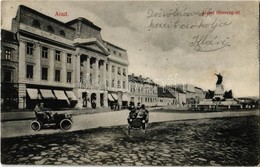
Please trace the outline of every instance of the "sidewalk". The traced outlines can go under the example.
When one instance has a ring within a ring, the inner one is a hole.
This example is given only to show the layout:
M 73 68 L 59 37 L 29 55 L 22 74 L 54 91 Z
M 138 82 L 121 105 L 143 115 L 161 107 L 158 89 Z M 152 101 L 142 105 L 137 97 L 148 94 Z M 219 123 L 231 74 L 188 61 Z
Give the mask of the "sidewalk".
M 21 110 L 19 111 L 1 112 L 1 122 L 11 121 L 26 120 L 31 120 L 35 118 L 35 113 L 32 111 L 25 111 Z M 54 110 L 53 113 L 68 113 L 74 116 L 79 115 L 87 114 L 91 114 L 107 112 L 119 112 L 116 110 L 117 111 L 112 110 L 109 108 L 99 108 L 95 109 L 87 108 L 88 109 L 84 108 L 86 109 L 74 109 L 58 110 Z M 152 110 L 164 108 L 165 107 L 151 107 L 153 108 L 148 108 L 148 110 Z M 122 109 L 119 111 L 125 110 L 127 109 Z

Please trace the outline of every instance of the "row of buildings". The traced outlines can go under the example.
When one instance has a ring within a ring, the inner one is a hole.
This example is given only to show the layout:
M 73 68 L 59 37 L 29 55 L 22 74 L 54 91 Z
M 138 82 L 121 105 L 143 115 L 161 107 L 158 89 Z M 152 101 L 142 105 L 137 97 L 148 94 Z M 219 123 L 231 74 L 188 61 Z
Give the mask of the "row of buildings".
M 151 79 L 140 76 L 128 75 L 128 68 L 129 64 L 126 50 L 103 39 L 101 35 L 101 28 L 84 18 L 78 18 L 65 23 L 57 20 L 25 6 L 21 5 L 18 9 L 16 16 L 12 21 L 12 31 L 2 30 L 2 34 L 1 47 L 2 51 L 1 60 L 1 103 L 2 108 L 33 108 L 35 104 L 44 101 L 46 106 L 53 108 L 57 107 L 62 108 L 66 107 L 87 108 L 118 106 L 127 106 L 130 101 L 139 102 L 149 106 L 179 104 L 185 104 L 191 99 L 199 99 L 203 98 L 203 91 L 198 88 L 190 86 L 168 86 L 163 88 L 156 84 Z

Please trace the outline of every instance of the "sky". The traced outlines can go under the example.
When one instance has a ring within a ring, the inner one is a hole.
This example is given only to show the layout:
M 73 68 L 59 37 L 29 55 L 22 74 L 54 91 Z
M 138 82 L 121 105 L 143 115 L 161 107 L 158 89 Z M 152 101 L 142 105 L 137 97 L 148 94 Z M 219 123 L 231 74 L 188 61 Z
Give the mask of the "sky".
M 161 85 L 188 84 L 192 84 L 205 90 L 215 90 L 217 78 L 214 74 L 219 72 L 223 77 L 223 84 L 225 91 L 232 89 L 234 97 L 247 96 L 259 96 L 259 71 L 258 10 L 259 6 L 257 1 L 246 2 L 236 1 L 209 2 L 203 1 L 190 2 L 184 1 L 143 1 L 139 2 L 135 1 L 113 1 L 115 2 L 103 1 L 92 2 L 90 1 L 43 1 L 2 1 L 1 23 L 2 29 L 11 30 L 11 20 L 15 17 L 18 6 L 22 4 L 63 22 L 67 22 L 78 17 L 83 17 L 91 21 L 102 29 L 101 32 L 102 38 L 107 41 L 127 50 L 129 65 L 129 74 L 141 75 L 144 77 L 149 77 L 157 83 Z M 55 12 L 67 12 L 68 16 L 55 16 Z

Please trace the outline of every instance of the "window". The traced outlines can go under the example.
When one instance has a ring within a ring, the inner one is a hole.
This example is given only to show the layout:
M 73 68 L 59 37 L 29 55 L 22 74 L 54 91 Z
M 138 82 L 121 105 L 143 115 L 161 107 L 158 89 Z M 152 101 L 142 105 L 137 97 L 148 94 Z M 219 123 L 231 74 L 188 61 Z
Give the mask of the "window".
M 116 51 L 114 51 L 113 52 L 116 56 Z
M 67 63 L 70 64 L 71 64 L 72 60 L 72 55 L 71 54 L 67 54 Z
M 120 58 L 122 55 L 120 52 L 119 54 Z
M 110 49 L 108 47 L 108 52 L 110 52 Z
M 119 80 L 117 83 L 117 87 L 120 88 L 121 88 L 121 82 Z
M 47 26 L 47 31 L 52 32 L 54 32 L 54 30 L 52 26 L 50 25 Z
M 112 66 L 112 73 L 116 72 L 115 71 L 115 66 Z
M 127 88 L 126 87 L 126 83 L 127 82 L 123 81 L 123 89 Z
M 42 80 L 47 80 L 48 78 L 48 68 L 42 68 Z
M 11 60 L 11 55 L 12 51 L 8 49 L 5 49 L 4 55 L 3 59 L 7 60 Z
M 48 48 L 46 47 L 42 47 L 42 58 L 46 58 L 47 60 L 48 56 Z
M 108 71 L 108 64 L 106 64 L 106 71 Z
M 29 55 L 33 55 L 33 44 L 31 43 L 27 43 L 27 54 Z
M 72 79 L 72 72 L 67 72 L 67 83 L 71 83 Z
M 5 71 L 4 69 L 4 82 L 12 82 L 12 71 L 10 69 L 6 69 Z
M 126 76 L 126 69 L 123 69 L 123 75 Z
M 32 26 L 36 27 L 40 27 L 40 23 L 39 20 L 34 19 L 32 23 Z
M 60 30 L 60 35 L 65 37 L 65 32 L 62 30 Z
M 119 66 L 118 69 L 118 74 L 121 75 L 121 70 Z
M 61 53 L 60 51 L 55 51 L 55 59 L 56 61 L 60 61 L 60 57 Z
M 33 65 L 27 65 L 26 72 L 26 78 L 33 78 Z
M 83 72 L 80 72 L 80 82 L 83 82 L 84 78 L 83 77 Z
M 111 84 L 113 88 L 114 86 L 115 88 L 115 80 L 113 79 Z
M 55 81 L 58 81 L 59 83 L 60 79 L 60 70 L 55 70 Z

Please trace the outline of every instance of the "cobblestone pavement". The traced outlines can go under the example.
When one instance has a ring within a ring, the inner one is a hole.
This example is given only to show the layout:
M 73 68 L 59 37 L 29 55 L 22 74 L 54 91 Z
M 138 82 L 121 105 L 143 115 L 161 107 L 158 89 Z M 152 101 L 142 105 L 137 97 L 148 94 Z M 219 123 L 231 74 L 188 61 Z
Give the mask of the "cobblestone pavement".
M 250 117 L 206 119 L 167 122 L 161 123 L 152 123 L 149 128 L 145 135 L 142 131 L 133 131 L 129 136 L 126 132 L 126 126 L 119 126 L 107 128 L 103 128 L 58 134 L 32 136 L 2 139 L 2 155 L 1 159 L 3 164 L 60 165 L 135 165 L 139 166 L 146 165 L 159 166 L 182 165 L 214 165 L 212 166 L 226 165 L 237 166 L 246 165 L 254 166 L 259 164 L 259 155 L 260 142 L 259 144 L 260 132 L 259 117 L 255 116 Z

